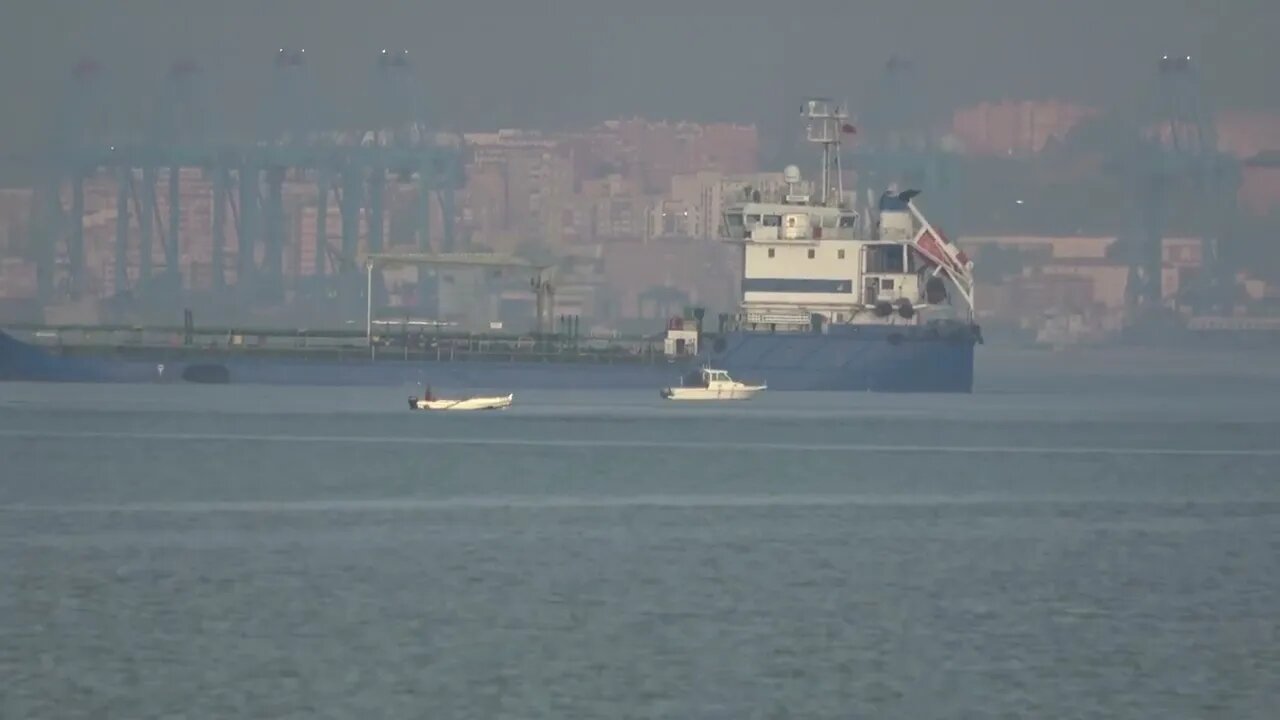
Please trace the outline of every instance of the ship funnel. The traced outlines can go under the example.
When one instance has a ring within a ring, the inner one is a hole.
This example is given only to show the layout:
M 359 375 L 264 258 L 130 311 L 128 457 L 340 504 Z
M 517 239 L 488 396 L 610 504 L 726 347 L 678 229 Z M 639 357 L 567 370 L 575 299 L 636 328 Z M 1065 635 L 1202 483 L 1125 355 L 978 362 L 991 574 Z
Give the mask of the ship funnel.
M 917 191 L 908 190 L 898 193 L 886 191 L 881 195 L 878 205 L 880 220 L 880 235 L 881 239 L 908 240 L 913 236 L 914 228 L 907 204 Z

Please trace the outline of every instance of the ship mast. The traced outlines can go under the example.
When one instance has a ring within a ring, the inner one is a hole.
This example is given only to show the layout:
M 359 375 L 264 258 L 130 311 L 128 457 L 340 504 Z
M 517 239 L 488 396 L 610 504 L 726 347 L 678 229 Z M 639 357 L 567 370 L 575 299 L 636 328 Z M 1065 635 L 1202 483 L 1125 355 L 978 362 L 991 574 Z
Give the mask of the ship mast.
M 818 201 L 821 206 L 838 207 L 843 200 L 843 180 L 840 157 L 840 136 L 844 129 L 844 122 L 847 117 L 847 111 L 829 98 L 811 98 L 805 102 L 802 113 L 807 120 L 807 141 L 822 145 L 821 187 Z

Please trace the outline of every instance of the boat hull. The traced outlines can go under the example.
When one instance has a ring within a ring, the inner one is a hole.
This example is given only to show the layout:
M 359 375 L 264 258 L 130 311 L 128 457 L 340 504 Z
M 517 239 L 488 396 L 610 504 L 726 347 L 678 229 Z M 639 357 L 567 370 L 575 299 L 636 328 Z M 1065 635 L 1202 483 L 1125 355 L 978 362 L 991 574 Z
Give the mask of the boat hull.
M 410 398 L 410 407 L 417 410 L 440 411 L 495 410 L 509 408 L 513 401 L 513 393 L 505 396 L 487 397 L 472 397 L 461 399 L 441 399 L 423 400 L 416 398 Z
M 707 401 L 730 400 L 745 400 L 753 397 L 764 388 L 760 387 L 746 386 L 742 387 L 722 388 L 680 387 L 664 388 L 659 395 L 665 399 L 677 401 Z
M 124 359 L 105 351 L 95 355 L 62 355 L 0 333 L 0 380 L 64 382 L 146 382 L 336 386 L 401 386 L 421 383 L 442 390 L 492 391 L 498 394 L 522 390 L 604 389 L 655 389 L 669 386 L 688 371 L 709 363 L 739 377 L 754 378 L 779 391 L 862 391 L 963 393 L 972 392 L 976 332 L 962 328 L 941 332 L 919 327 L 868 326 L 852 328 L 833 328 L 823 333 L 730 332 L 706 341 L 699 356 L 639 362 L 504 360 L 437 360 L 262 358 L 220 350 L 199 351 L 193 348 L 153 348 Z

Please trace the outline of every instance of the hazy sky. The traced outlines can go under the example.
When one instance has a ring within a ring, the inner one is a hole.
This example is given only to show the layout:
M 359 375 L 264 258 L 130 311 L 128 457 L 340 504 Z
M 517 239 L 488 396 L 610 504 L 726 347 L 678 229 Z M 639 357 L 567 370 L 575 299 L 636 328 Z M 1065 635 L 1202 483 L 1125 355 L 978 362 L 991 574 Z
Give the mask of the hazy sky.
M 268 88 L 272 54 L 280 46 L 303 46 L 333 105 L 349 120 L 360 115 L 375 54 L 383 46 L 411 50 L 435 122 L 454 128 L 577 125 L 619 115 L 758 122 L 769 132 L 791 131 L 801 97 L 822 93 L 864 102 L 885 60 L 894 53 L 916 60 L 936 108 L 989 97 L 1058 97 L 1094 103 L 1130 102 L 1151 90 L 1155 59 L 1164 52 L 1191 52 L 1202 64 L 1217 101 L 1231 106 L 1280 107 L 1280 42 L 1280 1 L 1266 0 L 742 0 L 674 3 L 638 0 L 458 1 L 396 0 L 2 0 L 0 9 L 0 144 L 12 148 L 31 143 L 78 56 L 92 55 L 108 68 L 122 105 L 133 105 L 159 84 L 170 61 L 186 52 L 208 69 L 211 95 L 224 115 L 242 123 Z

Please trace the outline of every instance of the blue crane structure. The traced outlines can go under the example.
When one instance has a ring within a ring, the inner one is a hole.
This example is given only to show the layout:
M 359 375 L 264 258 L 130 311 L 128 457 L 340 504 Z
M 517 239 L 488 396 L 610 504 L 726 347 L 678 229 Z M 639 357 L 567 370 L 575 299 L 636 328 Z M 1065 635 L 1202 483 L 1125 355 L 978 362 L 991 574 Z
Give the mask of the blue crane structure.
M 958 159 L 942 147 L 939 128 L 934 127 L 933 116 L 923 103 L 928 94 L 921 91 L 914 61 L 894 56 L 886 62 L 875 91 L 866 111 L 859 113 L 857 132 L 860 137 L 851 153 L 852 168 L 857 172 L 859 190 L 881 193 L 894 182 L 902 189 L 909 188 L 921 190 L 925 203 L 932 207 L 930 217 L 938 217 L 952 235 L 957 231 L 957 207 L 951 190 L 957 174 Z
M 164 257 L 164 271 L 157 276 L 150 275 L 151 249 L 149 242 L 140 248 L 140 269 L 140 280 L 145 291 L 166 298 L 176 297 L 182 291 L 181 252 L 182 209 L 180 189 L 181 153 L 157 153 L 157 163 L 142 163 L 143 179 L 141 191 L 149 199 L 140 203 L 139 218 L 149 210 L 155 216 L 156 165 L 166 169 L 168 219 L 165 223 L 157 214 L 154 219 Z M 201 82 L 202 70 L 193 59 L 181 59 L 171 65 L 156 108 L 152 138 L 163 148 L 200 148 L 209 146 L 210 140 L 205 134 L 209 108 L 202 100 Z M 128 280 L 119 265 L 120 257 L 127 256 L 127 235 L 120 235 L 118 225 L 116 238 L 117 278 Z M 121 180 L 131 179 L 134 171 L 126 157 L 115 169 Z
M 1223 255 L 1237 211 L 1237 196 L 1241 181 L 1241 165 L 1235 158 L 1219 149 L 1213 111 L 1203 91 L 1199 74 L 1190 56 L 1163 56 L 1158 64 L 1158 85 L 1154 103 L 1139 132 L 1129 177 L 1138 193 L 1141 229 L 1129 254 L 1128 303 L 1137 316 L 1163 307 L 1163 242 L 1174 196 L 1193 198 L 1187 214 L 1191 231 L 1202 240 L 1201 268 L 1181 297 L 1183 303 L 1196 313 L 1217 311 L 1234 302 L 1234 283 Z
M 91 58 L 82 58 L 73 66 L 70 84 L 51 123 L 42 159 L 27 162 L 34 179 L 33 208 L 30 224 L 31 244 L 37 259 L 37 283 L 42 299 L 58 293 L 78 300 L 86 290 L 83 222 L 85 178 L 96 169 L 83 161 L 80 148 L 92 145 L 112 147 L 111 126 L 101 64 Z M 66 247 L 66 274 L 61 278 L 57 272 L 60 247 Z M 70 186 L 70 207 L 64 206 L 63 191 Z
M 378 55 L 371 86 L 375 91 L 373 124 L 365 131 L 365 138 L 376 137 L 376 143 L 400 153 L 407 153 L 436 142 L 424 120 L 426 113 L 422 96 L 418 93 L 407 51 L 383 49 Z M 410 235 L 420 254 L 432 252 L 431 227 L 431 210 L 434 198 L 441 212 L 443 236 L 439 243 L 439 250 L 448 253 L 458 250 L 455 231 L 455 191 L 464 184 L 460 161 L 442 169 L 443 173 L 425 177 L 419 174 Z M 375 169 L 368 182 L 369 249 L 371 253 L 382 252 L 386 242 L 383 230 L 386 213 L 384 199 L 387 181 L 405 184 L 413 182 L 413 168 L 393 164 Z M 435 297 L 435 277 L 420 268 L 417 291 L 419 306 L 426 308 Z M 460 136 L 455 147 L 462 149 Z
M 155 109 L 143 132 L 124 133 L 101 120 L 109 106 L 99 64 L 89 59 L 76 64 L 68 97 L 58 110 L 49 144 L 26 162 L 36 183 L 30 241 L 36 250 L 41 301 L 80 297 L 85 291 L 84 224 L 84 178 L 107 171 L 117 178 L 114 274 L 116 296 L 135 294 L 160 299 L 182 292 L 180 170 L 198 167 L 213 185 L 211 286 L 216 294 L 276 304 L 284 297 L 283 251 L 288 237 L 282 186 L 287 177 L 315 183 L 318 216 L 315 274 L 322 280 L 336 280 L 336 294 L 347 304 L 358 300 L 364 292 L 357 255 L 362 212 L 369 213 L 369 252 L 383 250 L 381 191 L 388 176 L 418 185 L 420 198 L 412 231 L 422 252 L 431 250 L 429 196 L 440 197 L 445 251 L 453 237 L 452 193 L 464 182 L 462 146 L 440 143 L 426 130 L 407 53 L 380 53 L 374 69 L 382 83 L 373 111 L 398 108 L 405 123 L 381 143 L 381 127 L 348 140 L 315 127 L 319 95 L 309 86 L 304 51 L 280 49 L 274 59 L 272 90 L 256 123 L 253 143 L 216 138 L 204 121 L 209 115 L 199 67 L 192 59 L 173 63 Z M 329 248 L 325 220 L 330 197 L 336 198 L 342 216 L 341 249 Z M 235 283 L 229 282 L 226 247 L 231 233 L 236 235 Z M 167 218 L 161 218 L 155 189 L 161 177 L 167 178 Z M 136 281 L 129 280 L 130 239 L 136 235 L 139 261 Z M 152 267 L 152 244 L 158 239 L 165 254 L 162 273 Z M 70 184 L 71 208 L 63 207 L 63 188 Z M 65 270 L 58 258 L 65 245 Z

